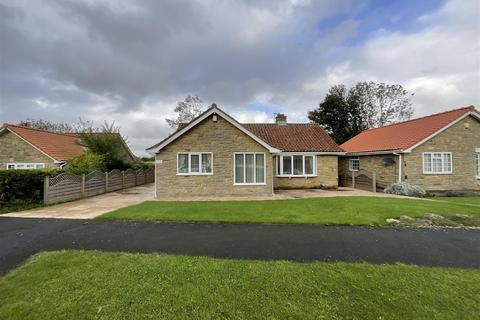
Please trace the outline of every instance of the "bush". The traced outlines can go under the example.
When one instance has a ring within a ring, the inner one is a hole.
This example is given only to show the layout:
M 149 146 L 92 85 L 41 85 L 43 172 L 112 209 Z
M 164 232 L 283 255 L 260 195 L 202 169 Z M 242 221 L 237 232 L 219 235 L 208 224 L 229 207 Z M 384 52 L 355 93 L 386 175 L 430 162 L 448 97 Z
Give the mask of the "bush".
M 82 155 L 72 158 L 64 168 L 66 172 L 79 175 L 83 174 L 87 174 L 96 170 L 104 172 L 107 169 L 104 156 L 99 154 L 91 153 L 87 153 Z
M 19 204 L 28 204 L 43 203 L 43 183 L 45 176 L 54 176 L 59 174 L 60 170 L 0 170 L 0 207 Z
M 420 186 L 412 185 L 407 182 L 398 182 L 391 185 L 384 190 L 385 193 L 390 194 L 400 195 L 414 197 L 422 198 L 426 196 L 426 191 L 422 188 Z

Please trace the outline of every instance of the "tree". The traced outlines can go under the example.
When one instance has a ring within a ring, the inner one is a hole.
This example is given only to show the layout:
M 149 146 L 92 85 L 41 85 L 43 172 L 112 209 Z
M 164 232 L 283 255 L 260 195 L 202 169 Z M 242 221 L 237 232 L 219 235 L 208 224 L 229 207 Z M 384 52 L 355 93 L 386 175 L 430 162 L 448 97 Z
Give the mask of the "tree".
M 103 172 L 107 169 L 104 156 L 99 154 L 91 153 L 87 153 L 82 155 L 72 158 L 65 167 L 65 171 L 70 173 L 79 175 L 82 174 L 87 174 L 94 171 L 98 170 Z
M 320 103 L 318 108 L 308 113 L 308 119 L 319 124 L 329 133 L 336 142 L 340 144 L 348 140 L 364 130 L 385 125 L 399 121 L 410 119 L 413 114 L 413 108 L 411 107 L 410 94 L 400 85 L 388 85 L 383 83 L 365 82 L 360 82 L 347 91 L 345 85 L 336 85 L 331 87 L 324 100 Z
M 54 132 L 65 133 L 77 133 L 89 130 L 91 130 L 96 127 L 92 121 L 85 121 L 80 118 L 77 123 L 57 122 L 49 120 L 39 119 L 27 119 L 20 122 L 19 125 L 27 125 L 33 128 L 38 129 Z
M 84 131 L 79 134 L 81 145 L 88 149 L 89 152 L 103 156 L 107 170 L 111 170 L 115 169 L 124 170 L 130 168 L 132 165 L 132 161 L 127 153 L 125 146 L 126 140 L 120 133 L 120 128 L 116 126 L 114 122 L 110 123 L 105 122 L 101 128 L 96 127 L 92 127 Z
M 197 96 L 192 96 L 188 95 L 183 101 L 178 102 L 174 110 L 178 114 L 176 119 L 165 119 L 170 127 L 176 130 L 181 123 L 187 123 L 191 121 L 202 113 L 207 107 L 205 103 Z
M 359 82 L 351 89 L 349 94 L 355 101 L 359 103 L 359 107 L 362 112 L 362 117 L 367 127 L 370 128 L 380 127 L 389 124 L 410 119 L 413 114 L 412 104 L 410 98 L 414 94 L 409 94 L 402 86 L 397 84 L 389 85 L 384 83 L 364 82 Z

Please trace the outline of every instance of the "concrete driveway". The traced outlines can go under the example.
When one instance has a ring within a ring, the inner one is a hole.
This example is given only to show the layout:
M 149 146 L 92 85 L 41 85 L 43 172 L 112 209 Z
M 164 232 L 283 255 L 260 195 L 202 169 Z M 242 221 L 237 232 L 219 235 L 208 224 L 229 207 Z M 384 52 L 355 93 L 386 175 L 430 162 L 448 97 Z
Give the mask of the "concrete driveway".
M 9 213 L 1 215 L 3 217 L 41 218 L 86 219 L 91 219 L 108 212 L 128 206 L 140 203 L 145 201 L 154 199 L 154 183 L 140 186 L 100 195 L 93 197 L 50 206 L 42 208 Z

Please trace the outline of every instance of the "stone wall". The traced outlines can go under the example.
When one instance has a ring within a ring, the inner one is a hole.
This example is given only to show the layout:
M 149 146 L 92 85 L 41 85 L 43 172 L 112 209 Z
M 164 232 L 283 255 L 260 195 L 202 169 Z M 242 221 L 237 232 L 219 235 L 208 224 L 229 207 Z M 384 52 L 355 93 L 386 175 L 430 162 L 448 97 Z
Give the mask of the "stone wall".
M 8 131 L 0 135 L 0 169 L 6 169 L 7 163 L 45 163 L 47 168 L 57 168 L 58 166 L 53 160 L 26 142 L 14 134 Z
M 398 177 L 398 156 L 391 154 L 385 154 L 383 155 L 362 156 L 356 157 L 343 157 L 339 159 L 339 170 L 340 174 L 344 173 L 349 171 L 349 159 L 354 158 L 360 159 L 360 169 L 365 170 L 371 173 L 376 172 L 377 181 L 382 184 L 389 185 L 397 181 Z M 396 163 L 389 165 L 385 165 L 383 161 L 386 158 L 393 158 Z
M 317 188 L 338 188 L 338 156 L 331 156 L 317 155 L 317 177 L 274 177 L 274 189 L 294 189 Z M 276 169 L 276 163 L 277 157 L 274 161 Z M 276 170 L 274 169 L 274 173 L 276 176 Z
M 467 117 L 420 146 L 414 149 L 411 154 L 405 154 L 405 180 L 413 184 L 419 185 L 430 191 L 444 191 L 451 190 L 456 191 L 465 190 L 480 191 L 480 180 L 476 178 L 476 172 L 475 149 L 480 147 L 480 122 L 472 117 Z M 422 152 L 452 152 L 453 174 L 423 174 L 423 163 Z
M 240 130 L 218 115 L 217 122 L 213 122 L 212 115 L 160 151 L 156 156 L 156 192 L 157 198 L 187 197 L 194 196 L 242 196 L 255 195 L 264 196 L 273 194 L 273 157 L 266 148 L 259 144 Z M 234 152 L 254 152 L 265 153 L 266 171 L 266 183 L 262 185 L 234 185 Z M 213 175 L 187 175 L 177 175 L 177 152 L 213 152 Z

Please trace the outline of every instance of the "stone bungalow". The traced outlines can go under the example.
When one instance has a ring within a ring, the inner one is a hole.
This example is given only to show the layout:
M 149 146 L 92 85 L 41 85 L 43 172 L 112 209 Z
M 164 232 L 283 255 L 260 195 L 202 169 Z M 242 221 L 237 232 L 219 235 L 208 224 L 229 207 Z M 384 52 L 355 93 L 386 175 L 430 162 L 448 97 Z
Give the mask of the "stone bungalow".
M 376 172 L 377 180 L 387 185 L 399 181 L 406 181 L 412 184 L 421 186 L 432 193 L 446 194 L 469 193 L 480 193 L 480 113 L 472 106 L 449 111 L 365 131 L 341 145 L 348 155 L 339 159 L 339 172 L 358 171 Z
M 277 115 L 275 124 L 241 124 L 214 105 L 187 125 L 182 126 L 175 132 L 159 143 L 146 150 L 156 156 L 156 198 L 166 198 L 188 196 L 245 196 L 252 195 L 259 196 L 272 195 L 275 189 L 294 188 L 338 188 L 338 156 L 345 153 L 321 127 L 315 124 L 288 124 L 284 115 Z
M 5 169 L 9 170 L 16 169 L 30 169 L 59 168 L 66 164 L 73 157 L 84 154 L 87 150 L 79 144 L 79 139 L 78 134 L 70 133 L 59 133 L 31 128 L 27 123 L 22 125 L 4 124 L 0 129 L 0 170 Z M 133 161 L 136 158 L 124 142 L 126 158 Z

